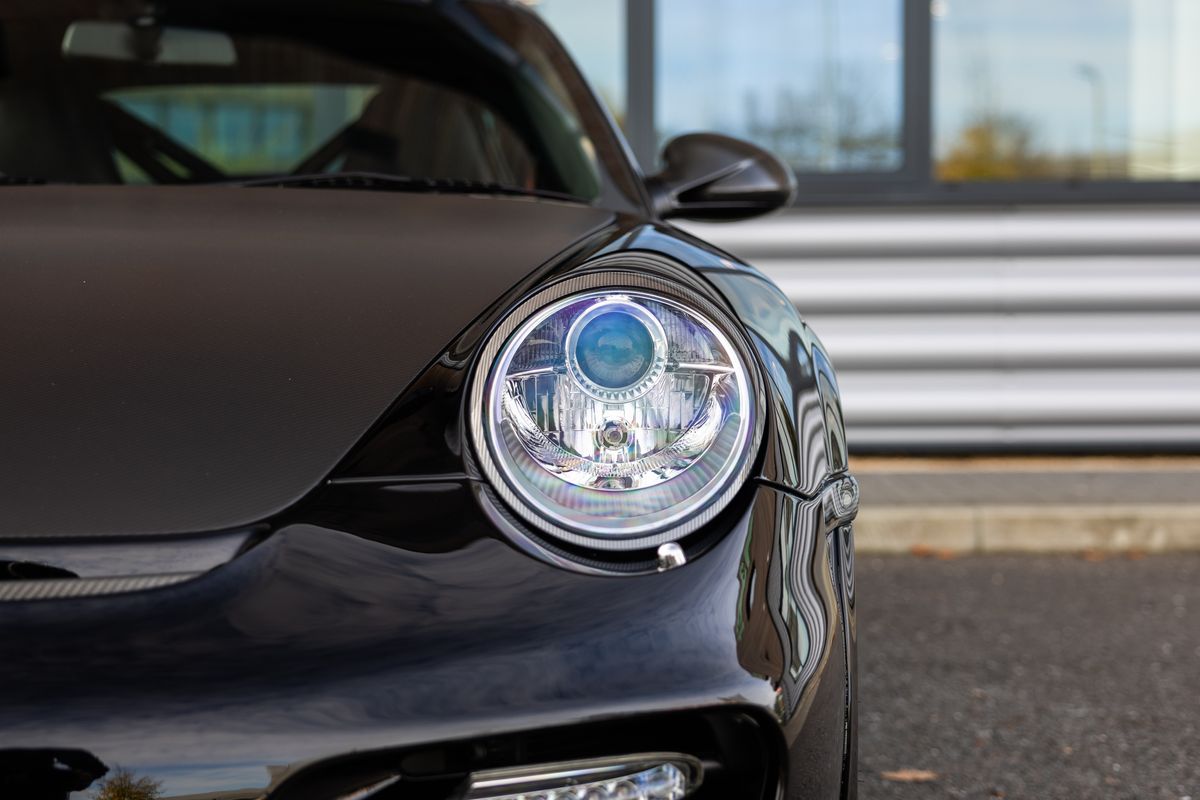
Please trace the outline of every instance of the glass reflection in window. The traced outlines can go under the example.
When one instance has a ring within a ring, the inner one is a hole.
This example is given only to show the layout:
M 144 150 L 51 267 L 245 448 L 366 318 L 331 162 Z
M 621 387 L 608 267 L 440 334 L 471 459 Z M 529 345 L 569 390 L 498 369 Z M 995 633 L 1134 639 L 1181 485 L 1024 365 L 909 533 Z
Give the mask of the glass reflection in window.
M 937 178 L 946 181 L 1075 180 L 1196 180 L 1200 173 L 1200 6 L 1193 0 L 934 0 L 934 151 Z
M 752 140 L 786 158 L 799 172 L 873 172 L 897 170 L 903 163 L 900 138 L 902 114 L 902 0 L 658 0 L 657 129 L 662 140 L 686 131 L 713 130 Z

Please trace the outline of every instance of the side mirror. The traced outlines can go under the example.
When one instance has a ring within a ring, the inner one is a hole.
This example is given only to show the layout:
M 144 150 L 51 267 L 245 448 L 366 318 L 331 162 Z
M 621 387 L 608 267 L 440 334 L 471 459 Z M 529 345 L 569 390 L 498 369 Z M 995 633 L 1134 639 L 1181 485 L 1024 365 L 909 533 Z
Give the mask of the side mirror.
M 795 177 L 790 167 L 762 148 L 745 141 L 715 133 L 684 134 L 669 141 L 662 152 L 663 170 L 646 180 L 656 212 L 661 216 L 705 220 L 727 221 L 751 218 L 786 206 L 793 199 L 796 189 Z

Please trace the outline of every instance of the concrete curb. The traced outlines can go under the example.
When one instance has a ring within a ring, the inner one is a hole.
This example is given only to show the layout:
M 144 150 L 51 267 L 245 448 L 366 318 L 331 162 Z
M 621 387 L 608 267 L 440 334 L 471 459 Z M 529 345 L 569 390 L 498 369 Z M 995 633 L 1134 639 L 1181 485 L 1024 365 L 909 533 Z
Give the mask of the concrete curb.
M 925 550 L 965 553 L 1115 551 L 1161 552 L 1200 550 L 1200 504 L 1181 504 L 1160 506 L 1132 505 L 1061 505 L 897 506 L 863 506 L 855 524 L 856 549 L 863 553 L 897 553 Z

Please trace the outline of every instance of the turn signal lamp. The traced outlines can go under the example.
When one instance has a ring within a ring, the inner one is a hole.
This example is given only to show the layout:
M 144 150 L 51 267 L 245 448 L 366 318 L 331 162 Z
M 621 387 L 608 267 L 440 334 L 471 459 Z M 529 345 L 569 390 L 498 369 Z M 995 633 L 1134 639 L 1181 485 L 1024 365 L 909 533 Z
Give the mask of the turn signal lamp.
M 612 758 L 587 760 L 487 771 L 472 774 L 467 791 L 461 800 L 682 800 L 701 784 L 703 776 L 702 765 L 695 758 L 679 754 L 654 753 Z

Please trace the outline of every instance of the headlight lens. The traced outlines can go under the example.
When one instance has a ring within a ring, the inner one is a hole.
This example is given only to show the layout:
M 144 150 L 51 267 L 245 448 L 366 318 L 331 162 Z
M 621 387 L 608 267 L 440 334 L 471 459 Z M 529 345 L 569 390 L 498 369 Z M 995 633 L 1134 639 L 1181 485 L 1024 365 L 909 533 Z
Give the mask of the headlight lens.
M 491 367 L 485 381 L 477 378 L 473 426 L 483 465 L 500 494 L 531 524 L 571 542 L 609 549 L 635 549 L 677 539 L 709 519 L 746 474 L 758 421 L 752 374 L 716 308 L 656 279 L 625 276 L 625 286 L 571 292 L 562 284 L 525 304 L 507 319 L 483 353 Z

